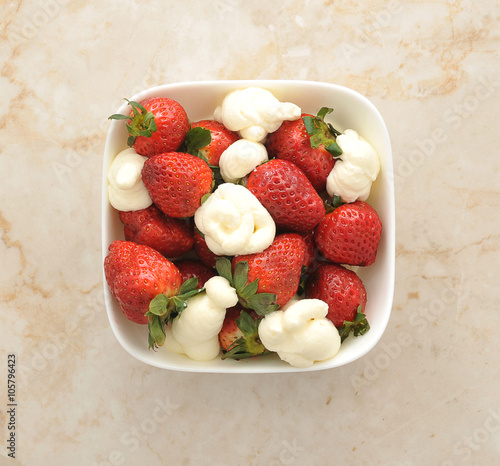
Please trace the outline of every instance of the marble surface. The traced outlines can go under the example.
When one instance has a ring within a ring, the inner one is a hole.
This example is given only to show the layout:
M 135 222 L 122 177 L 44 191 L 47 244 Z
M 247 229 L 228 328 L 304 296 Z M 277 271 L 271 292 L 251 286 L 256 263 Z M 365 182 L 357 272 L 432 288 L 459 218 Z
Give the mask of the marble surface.
M 500 114 L 499 5 L 498 1 L 332 1 L 290 0 L 278 2 L 237 0 L 124 2 L 68 0 L 3 1 L 0 16 L 0 174 L 0 440 L 0 464 L 39 465 L 331 465 L 497 465 L 500 458 L 500 376 L 499 251 L 500 161 L 498 155 Z M 254 375 L 218 375 L 169 372 L 145 365 L 126 354 L 113 335 L 104 309 L 100 241 L 100 194 L 101 163 L 109 116 L 128 95 L 157 84 L 210 79 L 255 79 L 313 79 L 345 85 L 365 94 L 379 109 L 389 127 L 394 151 L 397 233 L 395 296 L 391 320 L 381 342 L 362 359 L 338 369 L 302 374 Z M 16 355 L 15 412 L 8 413 L 8 355 Z M 15 426 L 15 460 L 8 457 L 11 421 Z

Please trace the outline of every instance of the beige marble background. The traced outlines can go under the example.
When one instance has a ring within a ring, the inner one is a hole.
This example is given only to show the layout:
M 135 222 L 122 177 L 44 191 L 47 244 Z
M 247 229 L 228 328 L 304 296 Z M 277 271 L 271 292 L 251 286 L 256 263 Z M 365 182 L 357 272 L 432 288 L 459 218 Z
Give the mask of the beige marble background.
M 491 465 L 500 463 L 500 293 L 498 287 L 500 208 L 499 105 L 499 1 L 312 0 L 260 1 L 229 0 L 141 1 L 24 0 L 0 3 L 0 464 L 39 465 L 391 465 Z M 392 317 L 381 342 L 365 357 L 343 368 L 300 375 L 216 375 L 169 372 L 144 365 L 125 353 L 113 335 L 103 306 L 100 240 L 100 194 L 101 162 L 109 117 L 127 96 L 152 85 L 192 80 L 245 78 L 317 80 L 346 85 L 368 96 L 385 117 L 393 143 L 396 188 L 397 246 L 395 295 Z M 8 459 L 7 354 L 17 355 L 16 460 Z

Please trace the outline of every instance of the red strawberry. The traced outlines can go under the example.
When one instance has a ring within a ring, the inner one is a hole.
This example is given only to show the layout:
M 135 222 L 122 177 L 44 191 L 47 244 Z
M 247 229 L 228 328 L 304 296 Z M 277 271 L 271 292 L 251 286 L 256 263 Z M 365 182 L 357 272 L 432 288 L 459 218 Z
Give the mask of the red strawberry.
M 327 316 L 337 328 L 345 327 L 345 321 L 357 324 L 355 329 L 352 325 L 346 325 L 347 335 L 352 328 L 355 332 L 355 336 L 361 330 L 363 334 L 369 327 L 364 315 L 359 318 L 358 314 L 362 314 L 365 308 L 367 300 L 366 290 L 362 281 L 355 272 L 337 264 L 323 263 L 310 276 L 306 284 L 306 297 L 313 299 L 319 299 L 327 303 L 329 307 L 328 315 Z
M 216 261 L 218 256 L 213 253 L 208 247 L 202 234 L 195 228 L 194 231 L 194 249 L 198 257 L 203 263 L 209 267 L 215 267 Z
M 165 152 L 176 151 L 181 146 L 190 127 L 189 119 L 184 108 L 175 100 L 168 98 L 162 98 L 158 97 L 144 100 L 139 103 L 127 100 L 132 108 L 132 110 L 129 116 L 118 114 L 113 115 L 108 118 L 112 119 L 123 120 L 129 120 L 127 127 L 129 134 L 128 145 L 134 148 L 138 154 L 148 157 Z
M 198 282 L 197 287 L 198 289 L 202 288 L 207 280 L 216 275 L 214 269 L 207 266 L 198 260 L 192 259 L 185 259 L 174 262 L 179 270 L 181 274 L 182 280 L 183 283 L 192 278 L 198 278 Z
M 238 318 L 243 309 L 240 305 L 235 306 L 226 310 L 226 314 L 221 330 L 219 333 L 219 340 L 222 350 L 226 351 L 234 344 L 236 340 L 242 336 L 241 332 L 238 327 L 236 323 L 236 318 Z
M 213 178 L 211 169 L 203 160 L 190 154 L 178 152 L 169 152 L 156 155 L 146 160 L 142 170 L 142 177 L 144 184 L 148 190 L 153 201 L 166 215 L 177 218 L 193 216 L 196 210 L 201 204 L 202 197 L 211 191 Z
M 153 204 L 148 208 L 136 211 L 124 212 L 119 213 L 120 219 L 124 225 L 125 240 L 149 246 L 159 252 L 166 257 L 176 257 L 182 255 L 191 250 L 194 244 L 193 228 L 191 222 L 186 219 L 168 217 Z
M 382 228 L 380 219 L 376 211 L 370 205 L 363 201 L 356 201 L 349 204 L 344 204 L 325 216 L 316 229 L 315 238 L 317 248 L 329 260 L 336 263 L 357 266 L 369 266 L 375 261 Z
M 229 130 L 223 124 L 213 120 L 202 120 L 191 124 L 191 129 L 188 133 L 186 138 L 187 152 L 195 154 L 191 150 L 199 151 L 200 155 L 204 157 L 208 164 L 218 166 L 220 157 L 225 150 L 233 143 L 241 137 L 237 133 Z M 209 130 L 209 139 L 204 139 L 203 132 L 194 128 Z
M 168 297 L 174 296 L 179 292 L 181 285 L 181 276 L 176 266 L 157 251 L 145 245 L 139 245 L 133 242 L 116 240 L 109 247 L 109 253 L 104 260 L 104 268 L 106 280 L 112 294 L 120 306 L 123 312 L 128 319 L 139 324 L 148 324 L 148 317 L 144 315 L 148 312 L 150 303 L 157 295 L 162 294 Z
M 298 231 L 308 231 L 313 229 L 325 215 L 325 206 L 318 194 L 302 171 L 294 164 L 285 160 L 274 159 L 259 166 L 253 170 L 248 178 L 247 187 L 258 199 L 269 212 L 278 227 Z
M 287 303 L 296 293 L 299 286 L 301 273 L 304 260 L 306 247 L 304 239 L 298 234 L 294 233 L 287 233 L 276 236 L 272 244 L 262 252 L 256 254 L 236 256 L 233 260 L 233 269 L 239 262 L 247 261 L 249 266 L 248 277 L 248 283 L 258 279 L 257 293 L 272 293 L 276 295 L 277 299 L 277 304 L 281 307 Z
M 254 311 L 247 311 L 236 305 L 235 307 L 228 309 L 219 335 L 219 341 L 223 352 L 222 359 L 243 359 L 262 355 L 268 353 L 259 338 L 258 333 L 259 316 Z
M 316 258 L 316 249 L 314 237 L 314 231 L 300 233 L 305 241 L 306 247 L 306 251 L 304 261 L 304 265 L 307 269 L 312 266 Z
M 317 117 L 303 113 L 302 118 L 292 121 L 284 121 L 278 130 L 270 134 L 267 140 L 266 145 L 270 158 L 274 157 L 294 163 L 301 169 L 318 192 L 324 191 L 326 184 L 326 180 L 335 163 L 335 158 L 342 153 L 336 142 L 336 137 L 339 133 L 330 125 L 324 122 L 324 116 L 333 110 L 325 107 L 320 110 Z

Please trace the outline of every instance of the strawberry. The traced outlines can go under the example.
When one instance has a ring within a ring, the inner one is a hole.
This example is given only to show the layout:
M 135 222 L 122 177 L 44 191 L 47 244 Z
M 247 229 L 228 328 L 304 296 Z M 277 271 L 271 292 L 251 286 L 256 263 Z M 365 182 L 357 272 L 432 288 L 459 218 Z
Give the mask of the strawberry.
M 320 252 L 329 260 L 336 263 L 357 266 L 369 266 L 375 261 L 382 230 L 382 225 L 378 214 L 370 205 L 363 201 L 356 201 L 352 203 L 342 205 L 325 216 L 316 229 L 315 236 L 316 245 Z
M 211 191 L 213 178 L 211 169 L 203 160 L 190 154 L 178 152 L 169 152 L 156 155 L 146 160 L 142 170 L 142 179 L 153 201 L 166 215 L 176 218 L 193 216 L 196 210 L 201 204 L 202 197 Z
M 304 240 L 299 234 L 293 233 L 285 233 L 275 237 L 273 243 L 261 253 L 237 256 L 233 258 L 233 268 L 235 268 L 239 262 L 243 261 L 248 262 L 248 281 L 251 282 L 258 279 L 258 284 L 257 291 L 260 293 L 271 293 L 276 295 L 276 301 L 279 307 L 285 305 L 297 292 L 299 285 L 302 268 L 306 251 L 306 245 Z
M 181 274 L 182 280 L 183 283 L 192 278 L 198 278 L 197 288 L 199 289 L 203 287 L 206 281 L 215 275 L 215 271 L 211 268 L 207 266 L 200 261 L 195 259 L 185 259 L 174 262 L 178 269 Z
M 365 308 L 367 300 L 366 290 L 362 281 L 355 272 L 337 264 L 327 263 L 322 263 L 310 276 L 306 284 L 306 298 L 319 299 L 327 303 L 329 307 L 327 318 L 336 326 L 340 330 L 342 340 L 353 330 L 355 335 L 363 334 L 370 328 L 363 312 Z
M 193 248 L 194 243 L 193 228 L 191 222 L 186 219 L 168 217 L 153 204 L 149 207 L 141 210 L 119 213 L 120 219 L 124 225 L 125 240 L 147 245 L 161 253 L 163 256 L 172 258 L 185 254 Z
M 255 168 L 248 177 L 247 187 L 268 211 L 279 228 L 297 231 L 308 231 L 313 229 L 326 214 L 324 203 L 304 173 L 294 164 L 288 161 L 279 159 L 273 159 Z
M 129 134 L 128 145 L 134 148 L 138 154 L 148 157 L 165 152 L 176 151 L 181 146 L 190 127 L 189 119 L 184 108 L 175 100 L 163 97 L 145 99 L 139 103 L 127 100 L 132 108 L 130 116 L 118 114 L 111 115 L 109 119 L 128 120 L 127 127 Z
M 335 158 L 339 156 L 342 152 L 336 142 L 336 135 L 341 134 L 329 124 L 324 121 L 324 117 L 333 110 L 324 106 L 315 117 L 309 114 L 303 114 L 302 118 L 292 121 L 284 121 L 277 131 L 270 134 L 266 142 L 266 146 L 270 158 L 274 157 L 294 163 L 302 170 L 313 186 L 319 192 L 325 191 L 326 180 L 335 163 Z
M 225 150 L 233 143 L 240 138 L 239 134 L 228 129 L 221 123 L 214 120 L 201 120 L 191 124 L 191 130 L 187 133 L 186 140 L 187 152 L 196 155 L 201 156 L 209 165 L 218 166 L 220 157 Z
M 299 285 L 297 292 L 298 295 L 303 295 L 305 289 L 305 285 L 308 277 L 311 272 L 315 269 L 317 263 L 316 258 L 317 252 L 314 240 L 314 230 L 309 232 L 303 232 L 299 233 L 305 241 L 305 250 L 304 261 L 302 267 L 301 275 Z
M 243 309 L 239 304 L 234 307 L 230 308 L 226 310 L 226 315 L 222 327 L 219 333 L 219 340 L 221 347 L 223 351 L 227 351 L 242 335 L 242 334 L 236 322 L 236 320 L 240 315 Z
M 258 331 L 258 326 L 261 318 L 253 311 L 249 312 L 238 306 L 228 309 L 219 335 L 219 341 L 223 352 L 222 359 L 236 359 L 236 360 L 258 356 L 269 353 L 263 345 L 259 338 Z
M 304 262 L 304 267 L 309 268 L 314 264 L 316 257 L 316 247 L 314 237 L 314 231 L 307 232 L 301 232 L 300 234 L 303 238 L 305 242 L 306 246 Z
M 212 268 L 215 267 L 216 261 L 218 256 L 213 253 L 208 247 L 206 243 L 204 238 L 197 228 L 194 228 L 194 249 L 199 259 L 207 266 Z
M 104 268 L 106 280 L 112 294 L 120 306 L 125 316 L 130 320 L 139 324 L 147 324 L 149 319 L 145 315 L 149 309 L 150 302 L 160 293 L 168 297 L 175 296 L 179 292 L 181 285 L 181 276 L 176 266 L 157 251 L 147 246 L 127 241 L 115 240 L 109 247 L 109 252 L 104 261 Z

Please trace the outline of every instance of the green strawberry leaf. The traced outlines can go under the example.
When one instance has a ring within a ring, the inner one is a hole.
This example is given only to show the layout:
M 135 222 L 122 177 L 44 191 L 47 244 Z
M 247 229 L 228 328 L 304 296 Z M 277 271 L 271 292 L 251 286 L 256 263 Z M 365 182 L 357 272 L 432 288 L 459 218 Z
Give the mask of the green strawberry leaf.
M 236 264 L 233 276 L 234 286 L 237 292 L 242 290 L 245 286 L 247 282 L 248 273 L 249 269 L 248 261 L 241 261 Z
M 206 290 L 203 288 L 197 289 L 198 278 L 194 277 L 185 281 L 181 287 L 178 295 L 170 297 L 168 297 L 163 294 L 159 294 L 151 300 L 148 312 L 144 315 L 148 316 L 148 339 L 150 349 L 154 349 L 163 345 L 165 340 L 165 334 L 164 327 L 176 317 L 180 315 L 187 306 L 190 298 Z
M 322 107 L 319 111 L 316 117 L 314 117 L 307 115 L 302 118 L 306 131 L 309 136 L 310 142 L 312 148 L 318 148 L 323 145 L 328 152 L 334 157 L 337 158 L 342 154 L 342 151 L 336 142 L 336 137 L 341 134 L 341 133 L 330 124 L 324 121 L 325 116 L 334 111 L 333 109 L 328 107 Z
M 187 305 L 186 301 L 180 298 L 176 297 L 172 297 L 171 299 L 173 303 L 176 317 L 177 316 L 180 315 L 182 312 L 187 306 Z
M 342 134 L 341 132 L 336 129 L 329 123 L 327 123 L 325 122 L 328 128 L 332 134 L 336 137 Z
M 364 306 L 360 305 L 357 310 L 357 314 L 354 321 L 344 321 L 344 325 L 338 328 L 341 339 L 341 344 L 348 336 L 352 332 L 355 337 L 366 334 L 365 333 L 371 329 L 365 314 L 363 312 L 363 307 Z
M 204 194 L 201 199 L 201 204 L 205 203 L 208 198 L 209 198 L 212 193 L 210 192 L 205 194 Z M 200 232 L 200 233 L 204 239 L 204 235 Z
M 252 296 L 256 294 L 258 289 L 258 279 L 257 279 L 252 282 L 243 286 L 244 287 L 240 289 L 239 293 L 241 298 L 245 300 L 247 300 Z
M 224 183 L 224 179 L 223 179 L 221 174 L 220 167 L 217 165 L 213 165 L 209 164 L 209 168 L 212 170 L 214 183 L 213 181 L 213 190 L 221 184 Z
M 344 204 L 343 200 L 342 202 L 341 196 L 335 195 L 334 194 L 331 201 L 325 201 L 325 209 L 327 214 L 328 214 L 332 212 L 337 208 Z
M 227 257 L 218 257 L 216 260 L 216 264 L 215 266 L 217 271 L 219 275 L 226 279 L 230 284 L 230 285 L 234 287 L 234 283 L 233 278 L 231 262 Z
M 333 108 L 326 107 L 322 107 L 319 111 L 316 118 L 320 120 L 324 120 L 325 116 L 333 112 Z
M 314 117 L 307 115 L 302 118 L 307 132 L 309 136 L 313 135 L 315 134 L 317 129 L 314 123 Z
M 332 199 L 332 205 L 335 210 L 338 206 L 339 207 L 344 204 L 342 200 L 341 196 L 337 195 L 334 195 Z
M 165 323 L 162 317 L 159 317 L 155 315 L 150 315 L 148 321 L 148 336 L 149 348 L 154 350 L 164 344 L 166 336 L 165 334 L 164 327 Z
M 325 147 L 325 148 L 330 154 L 336 158 L 340 158 L 338 157 L 343 153 L 341 149 L 336 142 L 334 142 Z
M 237 360 L 254 357 L 255 355 L 250 352 L 246 350 L 246 346 L 244 338 L 239 338 L 229 347 L 227 351 L 223 352 L 221 358 L 222 360 L 229 359 L 233 359 Z
M 154 297 L 150 303 L 149 308 L 147 315 L 153 314 L 151 315 L 162 316 L 167 313 L 167 309 L 169 298 L 163 294 L 159 294 Z
M 249 337 L 253 335 L 257 332 L 257 325 L 255 321 L 248 312 L 241 311 L 240 316 L 236 319 L 236 323 L 238 327 L 245 337 Z
M 241 261 L 236 264 L 234 274 L 232 272 L 231 261 L 226 257 L 218 257 L 216 261 L 216 269 L 219 275 L 227 279 L 232 287 L 237 291 L 239 303 L 245 308 L 254 310 L 258 315 L 263 316 L 273 311 L 278 309 L 277 296 L 272 293 L 257 293 L 258 287 L 258 279 L 248 284 L 248 274 L 249 266 L 247 261 Z
M 138 136 L 151 137 L 153 133 L 157 131 L 157 126 L 153 112 L 148 112 L 146 108 L 139 103 L 125 99 L 132 108 L 132 115 L 127 116 L 119 114 L 114 114 L 109 117 L 109 119 L 120 120 L 128 120 L 131 122 L 126 125 L 129 135 L 127 142 L 130 147 L 132 147 L 135 141 Z
M 258 293 L 250 297 L 246 302 L 246 307 L 253 310 L 260 316 L 264 316 L 276 310 L 280 307 L 277 303 L 277 298 L 276 294 L 270 293 Z
M 197 289 L 198 283 L 198 277 L 194 277 L 185 281 L 181 286 L 179 293 L 179 296 Z
M 123 120 L 130 120 L 131 118 L 131 117 L 126 115 L 120 114 L 114 114 L 110 116 L 109 115 L 108 119 Z
M 208 162 L 207 158 L 199 151 L 208 145 L 212 142 L 211 134 L 210 130 L 202 127 L 194 127 L 189 130 L 186 135 L 184 143 L 185 147 L 185 152 L 198 157 L 207 162 Z
M 170 298 L 170 299 L 175 305 L 176 316 L 180 315 L 183 310 L 187 307 L 189 299 L 205 291 L 205 288 L 196 289 L 198 282 L 198 278 L 194 277 L 185 281 L 181 287 L 178 295 Z

